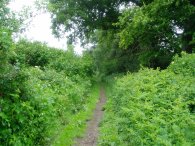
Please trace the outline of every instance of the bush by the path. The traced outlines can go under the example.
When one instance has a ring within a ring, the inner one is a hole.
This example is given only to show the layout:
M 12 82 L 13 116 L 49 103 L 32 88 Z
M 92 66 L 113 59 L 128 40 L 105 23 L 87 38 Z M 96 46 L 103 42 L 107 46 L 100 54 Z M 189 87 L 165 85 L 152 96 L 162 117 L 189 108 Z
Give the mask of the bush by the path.
M 107 109 L 107 113 L 101 129 L 101 137 L 99 141 L 100 145 L 117 145 L 126 146 L 149 145 L 147 146 L 156 145 L 164 145 L 169 146 L 174 145 L 181 146 L 179 145 L 191 146 L 195 144 L 195 94 L 195 90 L 194 65 L 195 55 L 186 55 L 184 54 L 182 58 L 177 57 L 167 70 L 162 71 L 149 69 L 143 69 L 138 72 L 140 73 L 128 74 L 121 78 L 117 79 L 108 102 Z
M 87 55 L 83 57 L 78 56 L 71 52 L 48 48 L 47 46 L 37 42 L 33 43 L 22 41 L 15 45 L 11 40 L 10 36 L 7 32 L 2 32 L 3 37 L 7 34 L 7 38 L 1 39 L 0 42 L 0 54 L 3 59 L 0 63 L 1 70 L 0 71 L 0 145 L 11 145 L 15 146 L 30 145 L 45 145 L 50 142 L 55 138 L 56 130 L 63 125 L 67 125 L 69 122 L 69 117 L 85 109 L 85 105 L 89 97 L 89 93 L 91 86 L 91 67 L 92 63 L 90 58 Z

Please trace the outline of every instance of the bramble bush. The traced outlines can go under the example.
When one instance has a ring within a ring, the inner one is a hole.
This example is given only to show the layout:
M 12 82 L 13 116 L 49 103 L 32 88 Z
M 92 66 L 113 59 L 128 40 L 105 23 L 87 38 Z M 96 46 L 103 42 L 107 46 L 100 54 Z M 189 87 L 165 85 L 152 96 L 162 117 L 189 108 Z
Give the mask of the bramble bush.
M 195 54 L 183 54 L 181 58 L 176 56 L 173 63 L 167 69 L 162 71 L 150 69 L 142 69 L 137 73 L 132 74 L 130 73 L 123 77 L 117 78 L 108 102 L 106 110 L 106 116 L 101 128 L 101 135 L 99 141 L 99 145 L 105 146 L 110 145 L 132 146 L 143 145 L 164 145 L 168 146 L 175 145 L 181 146 L 179 145 L 191 146 L 195 144 L 194 140 L 195 138 L 195 117 L 194 113 L 195 97 L 195 89 L 194 66 Z

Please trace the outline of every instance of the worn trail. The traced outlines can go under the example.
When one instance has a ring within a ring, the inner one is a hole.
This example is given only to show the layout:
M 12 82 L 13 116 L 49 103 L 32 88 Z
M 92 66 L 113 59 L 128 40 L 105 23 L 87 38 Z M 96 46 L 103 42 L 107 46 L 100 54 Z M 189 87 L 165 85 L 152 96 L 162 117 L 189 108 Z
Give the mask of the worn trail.
M 100 99 L 96 106 L 96 109 L 94 110 L 94 114 L 91 120 L 87 122 L 87 130 L 83 138 L 81 138 L 77 139 L 76 145 L 74 146 L 96 146 L 97 144 L 98 134 L 99 136 L 98 127 L 100 122 L 101 122 L 103 116 L 104 110 L 103 112 L 103 107 L 106 101 L 106 99 L 105 92 L 103 88 L 101 88 L 100 91 Z

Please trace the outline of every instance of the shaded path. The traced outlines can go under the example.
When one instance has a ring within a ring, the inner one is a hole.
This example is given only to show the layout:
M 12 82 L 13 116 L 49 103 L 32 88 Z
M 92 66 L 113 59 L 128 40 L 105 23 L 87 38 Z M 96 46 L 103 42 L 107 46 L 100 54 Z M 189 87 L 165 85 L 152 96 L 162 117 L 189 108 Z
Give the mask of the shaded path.
M 97 144 L 97 139 L 99 134 L 98 129 L 99 124 L 102 119 L 104 111 L 102 109 L 106 101 L 105 92 L 103 88 L 101 88 L 100 91 L 100 97 L 99 101 L 96 106 L 96 108 L 94 112 L 94 114 L 91 120 L 87 122 L 87 129 L 85 134 L 83 138 L 81 138 L 77 139 L 76 145 L 74 146 L 96 146 Z

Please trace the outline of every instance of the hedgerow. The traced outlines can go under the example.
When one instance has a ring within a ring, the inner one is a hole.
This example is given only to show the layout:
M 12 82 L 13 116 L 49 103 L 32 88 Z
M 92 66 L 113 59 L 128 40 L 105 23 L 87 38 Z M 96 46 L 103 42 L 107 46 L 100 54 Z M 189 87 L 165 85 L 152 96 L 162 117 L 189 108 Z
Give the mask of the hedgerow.
M 16 44 L 12 43 L 11 36 L 8 32 L 4 31 L 0 31 L 0 53 L 2 60 L 0 63 L 1 68 L 0 73 L 0 145 L 11 145 L 15 146 L 24 145 L 42 145 L 51 144 L 59 127 L 68 125 L 70 115 L 74 115 L 80 111 L 85 110 L 85 106 L 88 99 L 91 86 L 91 76 L 85 69 L 81 70 L 79 68 L 87 68 L 91 70 L 92 63 L 89 57 L 80 57 L 72 53 L 47 47 L 46 45 L 38 42 L 31 43 L 23 40 Z M 74 71 L 78 69 L 78 72 Z
M 195 133 L 195 117 L 194 113 L 195 101 L 195 90 L 194 65 L 195 56 L 193 55 L 183 55 L 183 58 L 176 57 L 174 61 L 167 70 L 162 71 L 150 69 L 143 69 L 138 72 L 133 74 L 129 73 L 125 76 L 121 78 L 117 78 L 108 102 L 106 112 L 106 117 L 101 128 L 101 135 L 99 141 L 99 145 L 118 145 L 125 146 L 130 145 L 134 146 L 141 145 L 179 145 L 194 145 Z

